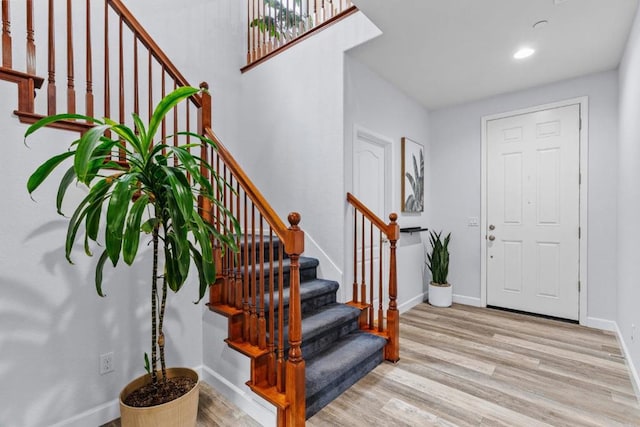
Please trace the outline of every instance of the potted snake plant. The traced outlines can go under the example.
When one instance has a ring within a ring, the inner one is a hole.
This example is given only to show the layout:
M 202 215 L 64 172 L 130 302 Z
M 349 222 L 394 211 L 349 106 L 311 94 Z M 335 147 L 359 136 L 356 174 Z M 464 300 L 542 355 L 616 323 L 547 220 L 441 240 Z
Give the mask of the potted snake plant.
M 44 162 L 30 177 L 27 184 L 28 193 L 33 193 L 53 170 L 67 161 L 71 162 L 59 185 L 56 204 L 60 215 L 65 193 L 73 181 L 88 187 L 88 194 L 79 202 L 70 218 L 64 246 L 66 259 L 70 262 L 74 243 L 83 236 L 85 253 L 91 257 L 93 246 L 99 245 L 104 248 L 98 258 L 95 270 L 95 284 L 98 295 L 103 296 L 103 270 L 106 263 L 117 266 L 120 261 L 132 266 L 137 258 L 141 235 L 152 241 L 153 261 L 149 279 L 149 290 L 151 294 L 151 358 L 144 354 L 147 374 L 133 381 L 121 393 L 121 425 L 179 426 L 195 426 L 198 402 L 198 374 L 187 368 L 167 368 L 165 360 L 165 340 L 163 330 L 168 290 L 179 292 L 195 266 L 199 285 L 199 300 L 203 298 L 208 288 L 217 278 L 212 241 L 216 240 L 224 247 L 235 248 L 234 232 L 239 232 L 239 224 L 233 218 L 231 230 L 225 229 L 225 224 L 216 227 L 203 220 L 198 208 L 198 198 L 207 199 L 221 210 L 225 208 L 215 196 L 217 186 L 227 185 L 206 160 L 193 153 L 202 145 L 216 148 L 212 140 L 191 132 L 178 132 L 198 142 L 175 146 L 166 140 L 158 140 L 156 136 L 165 116 L 181 102 L 198 93 L 199 88 L 181 87 L 169 94 L 160 101 L 146 125 L 137 115 L 133 115 L 134 129 L 107 118 L 99 119 L 76 114 L 62 114 L 46 117 L 26 129 L 25 139 L 39 129 L 61 120 L 87 120 L 94 125 L 64 151 Z M 125 156 L 116 163 L 110 157 L 115 149 Z M 214 179 L 207 178 L 204 171 L 208 171 Z M 186 418 L 175 418 L 186 413 Z
M 442 232 L 438 232 L 430 231 L 429 238 L 431 247 L 431 251 L 427 253 L 427 265 L 431 273 L 432 279 L 429 284 L 428 293 L 428 299 L 430 304 L 438 307 L 449 307 L 452 303 L 452 286 L 447 280 L 449 265 L 449 258 L 448 245 L 451 237 L 451 233 L 447 234 L 442 240 Z

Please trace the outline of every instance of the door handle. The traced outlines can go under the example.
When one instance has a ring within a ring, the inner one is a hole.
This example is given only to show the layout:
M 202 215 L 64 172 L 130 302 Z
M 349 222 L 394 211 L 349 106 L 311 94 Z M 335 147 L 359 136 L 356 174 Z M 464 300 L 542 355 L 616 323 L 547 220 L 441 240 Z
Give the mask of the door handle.
M 489 235 L 488 238 L 488 240 L 493 241 L 495 240 L 495 236 L 493 235 Z

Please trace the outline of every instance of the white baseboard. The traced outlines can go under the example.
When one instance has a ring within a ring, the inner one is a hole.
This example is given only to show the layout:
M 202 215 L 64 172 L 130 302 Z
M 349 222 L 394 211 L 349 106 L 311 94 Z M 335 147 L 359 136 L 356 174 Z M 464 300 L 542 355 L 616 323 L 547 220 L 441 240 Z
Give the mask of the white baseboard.
M 399 313 L 403 313 L 407 311 L 426 300 L 427 293 L 422 293 L 417 295 L 409 300 L 403 303 L 398 306 Z
M 483 307 L 482 303 L 480 298 L 472 297 L 470 297 L 462 295 L 453 294 L 452 299 L 453 302 L 455 303 L 472 306 L 477 307 Z
M 62 421 L 56 423 L 49 427 L 75 427 L 98 426 L 105 424 L 115 419 L 119 418 L 120 414 L 119 403 L 119 398 L 95 407 Z
M 631 357 L 620 329 L 617 323 L 613 322 L 615 328 L 614 330 L 617 336 L 618 341 L 622 349 L 626 364 L 629 371 L 631 375 L 631 380 L 637 400 L 640 402 L 640 378 L 636 369 L 634 365 Z
M 618 332 L 618 327 L 616 322 L 611 320 L 597 318 L 591 317 L 587 317 L 586 322 L 582 325 L 591 328 L 599 329 L 607 331 Z
M 209 384 L 233 403 L 240 409 L 262 425 L 265 426 L 275 426 L 277 421 L 275 407 L 252 392 L 243 390 L 233 384 L 213 370 L 206 366 L 203 366 L 203 380 Z

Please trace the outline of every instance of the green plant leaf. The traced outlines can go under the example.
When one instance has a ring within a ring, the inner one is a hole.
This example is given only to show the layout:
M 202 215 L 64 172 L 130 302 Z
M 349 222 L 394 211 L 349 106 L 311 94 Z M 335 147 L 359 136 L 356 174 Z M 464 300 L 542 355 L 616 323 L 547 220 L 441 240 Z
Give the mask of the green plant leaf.
M 61 209 L 64 197 L 68 188 L 75 178 L 76 177 L 74 169 L 72 165 L 67 171 L 63 177 L 59 185 L 56 198 L 56 207 L 58 214 L 63 215 Z
M 25 133 L 24 137 L 25 139 L 39 129 L 58 121 L 67 120 L 79 120 L 88 121 L 94 123 L 103 124 L 103 122 L 95 118 L 79 114 L 74 114 L 67 113 L 63 114 L 59 114 L 45 117 L 39 120 L 35 123 L 30 126 Z
M 122 245 L 124 225 L 129 203 L 133 194 L 135 187 L 131 185 L 136 177 L 135 175 L 125 175 L 118 180 L 112 192 L 109 202 L 107 210 L 105 234 L 106 249 L 115 268 L 120 255 Z
M 174 173 L 175 169 L 168 167 L 162 167 L 172 191 L 172 199 L 176 201 L 176 205 L 185 221 L 190 220 L 193 210 L 194 200 L 190 185 L 184 182 L 180 179 L 181 173 L 178 175 Z
M 82 136 L 78 145 L 74 159 L 74 167 L 79 181 L 89 185 L 90 181 L 87 180 L 87 176 L 91 163 L 94 158 L 94 151 L 101 145 L 103 133 L 111 127 L 108 125 L 102 125 L 93 127 Z
M 27 189 L 30 194 L 36 189 L 40 186 L 40 185 L 59 164 L 66 159 L 74 155 L 76 151 L 68 151 L 50 158 L 37 168 L 35 172 L 29 177 L 27 184 Z
M 143 141 L 143 145 L 142 148 L 143 152 L 148 152 L 153 138 L 154 138 L 159 126 L 166 115 L 172 109 L 180 102 L 185 99 L 198 93 L 200 90 L 194 87 L 184 86 L 175 90 L 163 98 L 156 107 L 149 121 L 149 125 L 147 133 L 147 139 Z
M 203 269 L 204 264 L 202 260 L 202 256 L 195 246 L 190 243 L 191 256 L 193 260 L 198 272 L 199 286 L 198 300 L 193 303 L 198 303 L 204 297 L 209 286 L 213 282 L 208 282 L 205 276 Z
M 123 259 L 128 265 L 132 264 L 136 256 L 138 248 L 141 229 L 141 221 L 144 210 L 147 205 L 149 200 L 149 195 L 143 194 L 136 200 L 130 210 L 125 231 L 123 245 Z
M 101 255 L 97 263 L 95 273 L 95 282 L 96 290 L 99 296 L 104 297 L 105 295 L 102 290 L 103 273 L 103 269 L 106 262 L 109 257 L 106 249 Z
M 95 200 L 102 200 L 111 185 L 106 179 L 103 179 L 94 184 L 89 193 L 80 203 L 75 210 L 69 222 L 65 244 L 65 255 L 67 260 L 71 263 L 73 263 L 70 256 L 74 241 L 79 227 L 83 219 L 89 210 L 84 208 Z

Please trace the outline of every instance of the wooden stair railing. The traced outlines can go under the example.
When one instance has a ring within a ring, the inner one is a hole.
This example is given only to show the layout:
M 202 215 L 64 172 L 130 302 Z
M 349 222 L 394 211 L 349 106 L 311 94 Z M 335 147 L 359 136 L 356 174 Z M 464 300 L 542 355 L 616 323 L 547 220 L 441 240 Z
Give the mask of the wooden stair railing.
M 353 237 L 353 267 L 354 277 L 352 293 L 352 301 L 347 304 L 361 309 L 360 328 L 369 332 L 378 334 L 387 338 L 388 342 L 385 348 L 385 359 L 394 363 L 399 360 L 399 313 L 397 307 L 397 287 L 396 244 L 399 238 L 399 227 L 397 223 L 397 213 L 390 213 L 388 224 L 377 216 L 351 193 L 347 193 L 347 200 L 354 210 Z M 386 238 L 389 242 L 388 280 L 385 282 L 383 264 L 384 254 L 383 249 Z M 385 323 L 384 303 L 385 291 L 388 295 L 389 302 L 387 306 Z M 378 255 L 378 271 L 374 271 L 374 258 Z M 379 253 L 374 254 L 374 249 L 377 244 Z
M 213 175 L 208 175 L 218 190 L 218 203 L 213 205 L 198 201 L 203 217 L 219 229 L 231 228 L 230 215 L 238 218 L 242 229 L 237 243 L 245 249 L 240 253 L 222 253 L 215 241 L 218 278 L 210 289 L 210 308 L 230 318 L 227 344 L 251 358 L 250 388 L 277 407 L 279 426 L 299 426 L 305 424 L 305 364 L 301 350 L 301 319 L 299 258 L 304 249 L 304 232 L 299 228 L 300 214 L 289 213 L 287 226 L 265 199 L 221 142 L 212 131 L 211 96 L 206 90 L 174 110 L 161 125 L 161 139 L 171 138 L 175 146 L 192 142 L 189 137 L 177 134 L 177 129 L 197 132 L 210 138 L 218 144 L 218 150 L 202 149 L 200 156 L 209 160 L 218 176 L 225 178 L 230 186 L 219 186 Z M 148 119 L 156 102 L 168 92 L 189 83 L 120 0 L 105 0 L 98 6 L 97 0 L 49 1 L 44 5 L 31 0 L 17 1 L 1 0 L 2 27 L 0 79 L 16 83 L 19 90 L 17 115 L 22 122 L 30 123 L 55 112 L 80 112 L 93 117 L 101 106 L 102 116 L 115 118 L 124 123 L 131 120 L 131 112 Z M 24 19 L 26 31 L 24 38 L 25 66 L 22 70 L 17 65 L 18 39 L 11 31 L 12 15 Z M 285 330 L 283 299 L 284 280 L 282 273 L 285 262 L 289 268 L 288 344 L 284 342 L 284 334 L 274 332 Z M 84 133 L 92 124 L 78 120 L 63 123 L 56 127 Z M 33 22 L 47 22 L 46 33 L 36 33 Z M 45 80 L 37 74 L 46 75 L 46 96 L 37 98 L 35 90 L 45 85 Z M 64 45 L 56 45 L 56 31 L 64 32 Z M 273 301 L 279 296 L 278 310 L 271 304 L 265 313 L 265 300 Z M 96 84 L 94 69 L 102 69 L 101 84 Z M 66 52 L 65 64 L 55 63 L 62 51 Z M 77 94 L 80 81 L 84 81 L 84 97 Z M 268 247 L 268 261 L 257 245 Z M 120 153 L 113 152 L 113 160 L 119 160 Z M 78 15 L 85 18 L 81 26 L 77 21 Z M 37 20 L 39 13 L 46 13 L 45 19 Z M 35 48 L 42 45 L 48 47 L 43 51 Z M 66 81 L 64 89 L 58 86 L 61 81 Z M 45 64 L 45 69 L 38 68 L 38 64 Z

